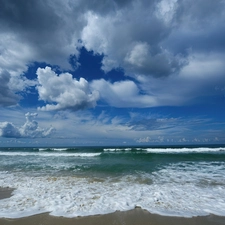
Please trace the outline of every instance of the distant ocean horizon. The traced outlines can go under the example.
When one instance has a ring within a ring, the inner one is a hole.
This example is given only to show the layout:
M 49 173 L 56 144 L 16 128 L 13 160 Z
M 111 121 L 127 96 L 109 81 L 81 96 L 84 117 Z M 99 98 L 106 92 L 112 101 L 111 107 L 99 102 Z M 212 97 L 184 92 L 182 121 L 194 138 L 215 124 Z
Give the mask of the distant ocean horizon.
M 73 217 L 111 213 L 118 210 L 123 211 L 140 207 L 150 212 L 165 215 L 188 217 L 212 214 L 225 216 L 225 145 L 195 145 L 177 146 L 111 146 L 41 147 L 0 147 L 0 187 L 14 188 L 13 195 L 9 198 L 0 200 L 0 217 L 17 218 L 47 212 L 55 216 Z

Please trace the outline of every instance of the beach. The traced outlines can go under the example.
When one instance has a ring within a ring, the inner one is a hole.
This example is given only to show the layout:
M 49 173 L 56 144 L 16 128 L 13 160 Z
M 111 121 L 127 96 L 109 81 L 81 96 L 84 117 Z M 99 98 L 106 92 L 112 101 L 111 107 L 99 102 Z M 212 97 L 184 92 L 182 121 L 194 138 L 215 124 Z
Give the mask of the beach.
M 129 147 L 111 148 L 99 147 L 65 148 L 26 148 L 0 149 L 0 224 L 29 224 L 49 225 L 54 224 L 105 225 L 109 224 L 138 225 L 152 224 L 158 225 L 187 224 L 191 225 L 198 224 L 225 224 L 225 147 L 165 147 L 159 148 L 141 147 Z
M 131 210 L 123 212 L 118 211 L 114 213 L 104 215 L 100 215 L 83 217 L 71 218 L 57 217 L 51 216 L 47 213 L 16 219 L 10 219 L 0 218 L 0 224 L 3 225 L 63 225 L 122 225 L 175 225 L 173 224 L 180 225 L 221 225 L 225 224 L 225 217 L 221 217 L 212 215 L 201 217 L 186 218 L 180 217 L 162 216 L 150 213 L 139 208 L 137 209 Z
M 47 213 L 40 214 L 27 217 L 13 219 L 5 218 L 0 218 L 0 225 L 36 225 L 90 225 L 175 225 L 173 224 L 180 225 L 220 225 L 225 224 L 225 217 L 215 216 L 216 215 L 201 216 L 189 218 L 182 217 L 164 216 L 149 213 L 149 212 L 140 208 L 134 208 L 136 209 L 120 212 L 122 211 L 117 211 L 113 213 L 103 215 L 99 215 L 82 217 L 69 218 L 52 216 Z M 12 196 L 13 189 L 7 188 L 0 188 L 0 200 L 3 199 L 8 198 Z

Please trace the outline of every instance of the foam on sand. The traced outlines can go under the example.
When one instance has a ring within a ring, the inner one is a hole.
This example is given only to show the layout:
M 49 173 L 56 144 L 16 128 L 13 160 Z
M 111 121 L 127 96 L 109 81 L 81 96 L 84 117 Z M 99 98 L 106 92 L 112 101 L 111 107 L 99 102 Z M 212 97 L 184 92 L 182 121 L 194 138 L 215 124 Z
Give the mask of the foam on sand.
M 0 186 L 7 187 L 16 188 L 11 198 L 0 200 L 0 217 L 15 218 L 33 215 L 44 212 L 50 212 L 50 214 L 56 216 L 73 217 L 112 213 L 118 210 L 124 211 L 140 207 L 149 211 L 149 212 L 164 215 L 188 217 L 196 216 L 200 216 L 212 214 L 225 216 L 225 193 L 224 164 L 218 165 L 202 163 L 189 165 L 181 163 L 177 166 L 170 165 L 152 174 L 139 174 L 122 176 L 116 179 L 106 177 L 99 180 L 94 177 L 84 178 L 72 176 L 52 176 L 48 175 L 42 176 L 31 176 L 20 173 L 13 174 L 8 172 L 0 172 Z M 202 169 L 197 170 L 196 166 Z

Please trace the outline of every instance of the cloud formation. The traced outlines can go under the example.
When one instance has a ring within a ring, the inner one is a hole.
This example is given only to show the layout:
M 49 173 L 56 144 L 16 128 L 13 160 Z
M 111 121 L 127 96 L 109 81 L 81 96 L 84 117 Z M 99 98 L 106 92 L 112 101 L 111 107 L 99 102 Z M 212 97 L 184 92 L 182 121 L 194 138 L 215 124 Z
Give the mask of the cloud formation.
M 44 68 L 38 68 L 37 73 L 39 85 L 38 84 L 37 88 L 39 95 L 39 99 L 47 102 L 46 106 L 41 107 L 38 109 L 47 111 L 56 110 L 69 109 L 74 110 L 78 110 L 96 106 L 95 105 L 99 97 L 98 91 L 91 91 L 88 83 L 83 77 L 78 80 L 72 77 L 72 75 L 68 73 L 62 73 L 58 75 L 53 71 L 52 71 L 50 67 Z
M 19 99 L 20 98 L 16 95 L 14 93 L 9 87 L 10 78 L 10 74 L 6 71 L 2 71 L 1 73 L 0 71 L 0 106 L 5 106 L 12 105 L 16 104 Z
M 225 33 L 225 1 L 203 0 L 155 0 L 151 1 L 143 0 L 120 1 L 116 0 L 100 0 L 97 4 L 89 0 L 79 0 L 75 1 L 65 0 L 42 0 L 38 1 L 32 0 L 28 1 L 0 0 L 0 65 L 1 73 L 7 74 L 8 78 L 1 76 L 2 86 L 5 96 L 0 98 L 0 105 L 15 105 L 20 99 L 15 93 L 26 90 L 25 86 L 33 85 L 23 77 L 23 72 L 27 70 L 28 66 L 34 62 L 45 62 L 52 65 L 57 65 L 63 69 L 73 69 L 68 60 L 73 56 L 74 64 L 78 66 L 77 59 L 79 59 L 79 48 L 84 47 L 95 54 L 103 54 L 102 68 L 106 73 L 115 68 L 122 68 L 125 74 L 141 82 L 140 76 L 146 77 L 142 80 L 151 80 L 151 86 L 147 89 L 145 83 L 139 84 L 145 87 L 144 91 L 150 96 L 155 96 L 154 101 L 149 97 L 145 101 L 146 95 L 139 96 L 139 101 L 143 103 L 143 107 L 166 104 L 173 105 L 178 101 L 170 101 L 173 97 L 158 101 L 157 104 L 144 104 L 148 101 L 153 102 L 157 99 L 163 99 L 158 93 L 154 93 L 151 87 L 158 90 L 175 80 L 179 83 L 183 84 L 189 75 L 193 83 L 201 85 L 189 69 L 199 62 L 199 55 L 206 59 L 209 54 L 212 61 L 218 60 L 218 54 L 222 62 L 225 58 L 224 45 Z M 70 100 L 70 104 L 66 105 L 64 100 L 68 98 L 64 90 L 61 97 L 57 92 L 51 100 L 42 94 L 39 99 L 55 104 L 49 104 L 42 110 L 63 109 L 70 107 L 80 109 L 93 106 L 98 98 L 93 96 L 94 99 L 84 99 L 76 103 Z M 217 75 L 223 73 L 223 68 L 211 67 L 211 74 L 215 74 L 216 83 L 221 82 Z M 211 79 L 201 66 L 204 83 Z M 103 97 L 109 102 L 113 102 L 105 91 Z M 128 85 L 131 93 L 135 89 L 132 85 Z M 181 104 L 188 96 L 180 97 Z M 201 65 L 208 63 L 207 59 Z M 186 77 L 181 77 L 184 72 Z
M 1 122 L 0 125 L 0 137 L 13 138 L 30 138 L 47 137 L 51 135 L 54 131 L 55 129 L 52 127 L 44 129 L 45 128 L 40 128 L 37 121 L 33 120 L 33 118 L 37 117 L 37 113 L 29 113 L 29 112 L 25 114 L 26 120 L 25 124 L 23 126 L 19 127 L 10 122 Z
M 101 80 L 95 80 L 91 83 L 91 87 L 99 92 L 100 94 L 101 99 L 102 99 L 110 105 L 116 107 L 122 108 L 131 107 L 136 107 L 141 108 L 148 107 L 157 106 L 157 100 L 158 99 L 153 96 L 144 94 L 140 94 L 140 90 L 138 86 L 132 81 L 128 80 L 112 83 L 109 82 L 103 79 L 99 79 Z
M 143 74 L 158 77 L 167 76 L 180 70 L 185 63 L 184 57 L 180 54 L 175 54 L 165 46 L 162 46 L 162 41 L 167 38 L 172 29 L 158 16 L 154 10 L 157 5 L 157 1 L 153 1 L 150 3 L 146 1 L 131 1 L 130 4 L 123 8 L 119 8 L 114 12 L 108 13 L 107 15 L 94 12 L 87 12 L 86 15 L 87 25 L 83 28 L 81 40 L 83 40 L 84 45 L 88 50 L 92 50 L 96 53 L 104 54 L 102 69 L 107 72 L 117 67 L 120 67 L 124 69 L 126 74 L 130 76 L 137 74 Z
M 83 1 L 79 0 L 75 2 L 58 0 L 34 1 L 36 0 L 25 1 L 1 0 L 0 26 L 1 28 L 1 55 L 2 59 L 9 59 L 14 63 L 8 63 L 5 61 L 4 66 L 15 70 L 15 66 L 19 69 L 25 69 L 28 62 L 37 61 L 44 61 L 50 64 L 58 65 L 65 68 L 70 68 L 68 61 L 69 55 L 74 55 L 79 56 L 78 48 L 82 45 L 77 40 L 82 40 L 82 44 L 89 50 L 93 50 L 95 53 L 104 54 L 103 65 L 103 70 L 108 71 L 115 67 L 123 67 L 127 73 L 140 73 L 148 75 L 159 76 L 168 75 L 182 68 L 186 61 L 184 59 L 188 53 L 187 50 L 191 48 L 195 51 L 210 51 L 211 49 L 218 50 L 224 47 L 223 41 L 225 33 L 224 29 L 224 0 L 219 1 L 207 0 L 197 0 L 194 5 L 192 0 L 155 0 L 150 2 L 145 0 L 119 1 L 113 0 L 99 1 L 99 4 L 95 4 L 91 1 L 87 0 Z M 23 52 L 22 56 L 19 52 Z

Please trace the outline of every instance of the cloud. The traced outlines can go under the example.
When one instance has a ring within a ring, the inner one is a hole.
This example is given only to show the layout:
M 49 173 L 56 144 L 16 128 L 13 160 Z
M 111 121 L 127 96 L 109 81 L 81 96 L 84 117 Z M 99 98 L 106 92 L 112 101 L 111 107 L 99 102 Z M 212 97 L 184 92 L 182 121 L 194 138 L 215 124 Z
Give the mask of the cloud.
M 155 97 L 148 95 L 140 94 L 140 92 L 139 88 L 134 82 L 129 80 L 112 83 L 109 82 L 103 79 L 99 79 L 101 80 L 94 80 L 91 84 L 92 89 L 96 90 L 100 93 L 100 97 L 111 106 L 123 108 L 126 107 L 148 107 L 155 106 L 157 105 L 157 101 Z
M 43 61 L 66 68 L 71 68 L 68 61 L 70 54 L 78 54 L 76 43 L 79 38 L 77 35 L 79 32 L 80 17 L 76 15 L 76 4 L 69 5 L 69 1 L 47 1 L 38 1 L 32 0 L 28 2 L 26 0 L 22 0 L 19 2 L 11 0 L 1 0 L 0 19 L 1 33 L 10 41 L 11 45 L 7 45 L 8 42 L 1 44 L 7 48 L 7 51 L 2 53 L 4 53 L 3 57 L 10 56 L 13 63 L 21 63 L 25 66 L 28 62 L 37 61 Z M 14 56 L 18 55 L 22 56 L 18 59 Z M 20 51 L 24 53 L 20 55 Z
M 224 60 L 225 18 L 225 1 L 203 0 L 156 0 L 152 1 L 142 0 L 121 1 L 115 0 L 98 1 L 98 5 L 89 0 L 79 0 L 75 1 L 65 0 L 42 0 L 38 1 L 32 0 L 28 1 L 0 0 L 0 65 L 1 73 L 7 74 L 8 78 L 0 77 L 5 96 L 0 98 L 0 105 L 13 105 L 19 102 L 20 98 L 16 94 L 35 84 L 24 78 L 23 73 L 34 62 L 43 62 L 53 65 L 57 65 L 66 71 L 72 69 L 69 60 L 72 55 L 76 64 L 79 57 L 79 49 L 83 46 L 88 50 L 103 55 L 102 68 L 106 73 L 115 68 L 122 68 L 126 76 L 130 76 L 142 83 L 138 87 L 140 92 L 144 91 L 145 95 L 137 94 L 137 87 L 128 82 L 131 96 L 141 103 L 136 103 L 130 98 L 127 106 L 138 105 L 144 107 L 160 105 L 176 105 L 192 98 L 193 94 L 191 82 L 195 88 L 204 89 L 198 78 L 194 79 L 191 69 L 194 62 L 193 57 L 197 57 L 196 64 L 198 60 L 198 56 L 207 57 L 210 53 L 212 61 L 218 60 L 218 54 Z M 95 106 L 97 95 L 88 103 L 87 99 L 80 100 L 80 103 L 74 103 L 72 99 L 68 105 L 64 102 L 68 97 L 64 88 L 61 98 L 57 93 L 51 100 L 42 93 L 40 99 L 50 102 L 42 110 L 74 108 L 80 109 Z M 106 91 L 102 90 L 102 96 L 106 101 L 115 106 L 120 106 L 125 100 L 120 100 L 116 103 L 115 87 L 120 84 L 109 84 L 103 83 L 111 88 L 108 93 L 114 96 L 112 100 L 106 95 Z M 182 91 L 174 90 L 174 85 L 184 85 L 187 79 L 190 89 L 188 93 L 186 86 Z M 211 67 L 212 74 L 222 73 L 224 68 Z M 211 76 L 201 67 L 200 73 L 207 79 L 211 81 Z M 150 85 L 148 86 L 141 82 L 140 77 Z M 98 86 L 102 85 L 103 81 L 98 81 Z M 126 85 L 122 82 L 120 86 Z M 190 92 L 192 96 L 188 96 Z
M 148 4 L 144 1 L 131 1 L 133 2 L 126 7 L 117 9 L 114 13 L 109 13 L 106 15 L 102 15 L 92 11 L 87 12 L 86 15 L 87 24 L 83 29 L 81 38 L 85 47 L 89 50 L 92 50 L 96 53 L 104 54 L 102 69 L 107 72 L 116 67 L 122 67 L 127 75 L 142 74 L 158 77 L 169 75 L 180 70 L 186 62 L 180 54 L 174 54 L 167 49 L 167 47 L 163 47 L 161 43 L 169 34 L 171 29 L 162 19 L 158 17 L 154 11 L 156 5 L 154 1 Z
M 9 106 L 16 105 L 21 98 L 22 98 L 17 92 L 25 91 L 29 89 L 31 86 L 35 86 L 36 85 L 36 81 L 34 80 L 29 80 L 22 76 L 23 75 L 19 76 L 12 75 L 6 70 L 1 70 L 1 67 L 0 69 L 0 106 Z
M 0 135 L 1 137 L 12 138 L 30 138 L 47 137 L 51 135 L 54 131 L 54 128 L 52 127 L 45 129 L 39 127 L 37 121 L 33 120 L 33 118 L 37 117 L 37 113 L 29 113 L 29 112 L 25 114 L 26 118 L 26 121 L 24 125 L 20 127 L 15 126 L 13 123 L 9 122 L 1 122 L 0 125 Z
M 189 57 L 193 54 L 198 54 L 223 51 L 224 47 L 225 29 L 224 21 L 225 17 L 224 11 L 225 5 L 225 1 L 220 1 L 206 0 L 208 1 L 197 0 L 193 5 L 193 0 L 184 1 L 170 0 L 161 0 L 157 1 L 132 1 L 125 7 L 118 8 L 113 12 L 105 14 L 101 14 L 95 11 L 90 11 L 86 13 L 87 24 L 82 31 L 82 39 L 86 48 L 93 51 L 104 55 L 102 68 L 107 72 L 116 67 L 120 67 L 124 69 L 126 75 L 133 76 L 137 74 L 148 75 L 159 77 L 173 75 L 179 72 L 188 62 Z
M 38 68 L 37 72 L 39 85 L 38 84 L 37 88 L 39 95 L 39 99 L 52 104 L 48 104 L 38 109 L 43 110 L 49 111 L 54 110 L 60 110 L 65 109 L 78 110 L 87 108 L 95 106 L 99 96 L 98 92 L 94 90 L 91 92 L 88 82 L 84 78 L 80 78 L 79 81 L 72 77 L 72 75 L 68 73 L 64 73 L 57 75 L 54 71 L 53 72 L 49 66 L 45 68 Z
M 12 91 L 9 87 L 10 78 L 10 74 L 6 71 L 2 71 L 1 73 L 0 71 L 0 106 L 4 106 L 15 105 L 19 99 L 19 97 L 12 92 Z
M 184 123 L 184 121 L 182 121 L 178 118 L 145 118 L 143 119 L 139 119 L 135 121 L 131 121 L 129 124 L 130 127 L 134 130 L 138 131 L 153 130 L 164 130 L 176 128 L 178 126 L 182 126 Z
M 134 107 L 143 108 L 161 106 L 178 106 L 196 103 L 200 100 L 205 102 L 204 98 L 209 100 L 214 96 L 224 96 L 225 92 L 225 82 L 224 75 L 225 67 L 224 62 L 225 58 L 225 54 L 217 53 L 212 53 L 207 55 L 203 54 L 194 54 L 188 59 L 190 63 L 181 69 L 180 73 L 175 76 L 170 77 L 158 78 L 149 76 L 141 75 L 136 76 L 136 81 L 128 80 L 112 83 L 103 79 L 92 81 L 91 85 L 93 89 L 99 91 L 101 98 L 111 106 L 122 108 L 127 107 Z
M 73 4 L 69 8 L 69 1 L 50 1 L 40 1 L 30 0 L 32 1 L 21 0 L 20 2 L 11 0 L 0 0 L 0 71 L 4 71 L 7 72 L 9 81 L 4 86 L 2 90 L 8 90 L 6 93 L 5 99 L 0 98 L 0 104 L 11 105 L 18 103 L 21 98 L 16 95 L 17 92 L 22 92 L 26 90 L 27 85 L 33 85 L 25 78 L 23 74 L 33 62 L 45 62 L 53 65 L 57 65 L 65 69 L 73 69 L 69 63 L 69 59 L 72 54 L 78 57 L 79 53 L 77 49 L 78 45 L 79 33 L 80 28 L 79 24 L 82 23 L 82 16 L 78 16 L 72 7 L 77 8 Z
M 207 0 L 194 0 L 155 0 L 150 2 L 145 0 L 120 1 L 116 0 L 99 1 L 98 5 L 89 0 L 68 1 L 56 0 L 25 1 L 1 0 L 0 19 L 0 48 L 3 66 L 8 69 L 24 71 L 27 64 L 36 61 L 46 62 L 53 65 L 58 65 L 63 68 L 71 69 L 68 58 L 72 55 L 79 57 L 79 49 L 82 45 L 98 54 L 104 54 L 102 69 L 107 72 L 116 67 L 122 67 L 127 75 L 142 74 L 158 77 L 170 75 L 180 71 L 187 62 L 188 48 L 198 52 L 220 51 L 224 44 L 223 40 L 225 36 L 224 27 L 224 9 L 225 5 L 224 0 L 219 1 Z M 78 40 L 83 40 L 81 44 Z
M 214 96 L 223 96 L 225 93 L 224 86 L 225 88 L 225 81 L 224 76 L 225 66 L 224 64 L 225 54 L 218 54 L 212 53 L 207 55 L 203 54 L 194 54 L 188 59 L 190 63 L 183 68 L 178 75 L 161 79 L 157 79 L 153 77 L 144 76 L 142 75 L 137 76 L 137 80 L 139 81 L 139 89 L 147 95 L 152 95 L 156 101 L 156 105 L 161 106 L 177 106 L 191 104 L 195 103 L 201 99 L 205 98 L 209 100 Z

